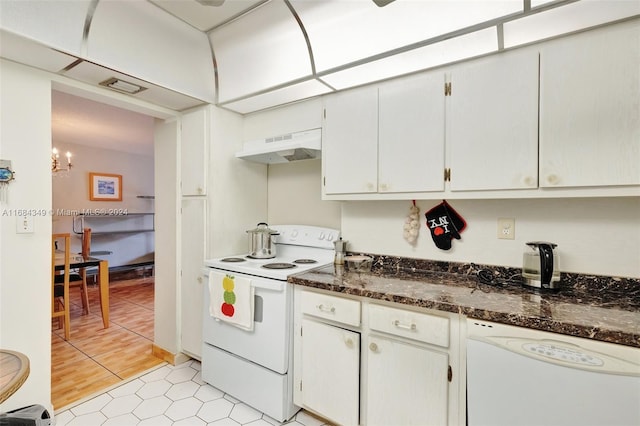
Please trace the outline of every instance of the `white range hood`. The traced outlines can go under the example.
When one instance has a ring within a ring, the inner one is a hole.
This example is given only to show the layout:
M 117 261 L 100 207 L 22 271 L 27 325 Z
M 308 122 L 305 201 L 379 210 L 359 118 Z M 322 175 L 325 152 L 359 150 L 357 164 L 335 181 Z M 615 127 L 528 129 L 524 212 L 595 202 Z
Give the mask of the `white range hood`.
M 235 157 L 254 162 L 270 164 L 285 163 L 295 161 L 319 158 L 321 153 L 321 129 L 317 128 L 298 132 L 289 133 L 273 137 L 245 142 L 241 152 L 236 153 Z

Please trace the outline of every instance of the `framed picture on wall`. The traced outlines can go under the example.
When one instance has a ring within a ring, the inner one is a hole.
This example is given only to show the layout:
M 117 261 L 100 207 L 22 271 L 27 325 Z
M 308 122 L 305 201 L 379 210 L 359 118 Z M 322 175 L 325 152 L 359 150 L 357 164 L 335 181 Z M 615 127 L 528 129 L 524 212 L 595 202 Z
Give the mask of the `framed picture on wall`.
M 103 173 L 99 173 L 89 172 L 89 184 L 90 200 L 95 201 L 122 201 L 122 175 Z

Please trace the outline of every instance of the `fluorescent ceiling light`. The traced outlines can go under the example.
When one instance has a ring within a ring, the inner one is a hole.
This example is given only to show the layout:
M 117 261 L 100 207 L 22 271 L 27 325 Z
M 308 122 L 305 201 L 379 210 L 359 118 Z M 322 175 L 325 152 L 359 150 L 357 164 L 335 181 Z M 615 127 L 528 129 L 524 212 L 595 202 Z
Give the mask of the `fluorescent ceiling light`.
M 218 96 L 221 103 L 269 88 L 311 76 L 312 72 L 309 51 L 300 26 L 284 2 L 269 2 L 238 19 L 213 31 L 209 35 L 218 66 L 219 90 Z
M 535 14 L 513 21 L 507 22 L 503 25 L 504 35 L 504 47 L 508 48 L 534 42 L 580 30 L 640 14 L 640 1 L 634 0 L 583 0 Z
M 493 52 L 498 50 L 498 42 L 496 26 L 429 45 L 358 66 L 319 77 L 338 90 L 359 85 L 390 78 L 401 75 L 434 67 L 440 65 Z
M 243 114 L 279 105 L 321 95 L 330 92 L 331 88 L 314 79 L 296 84 L 241 100 L 220 105 L 224 107 Z
M 308 35 L 317 72 L 323 72 L 370 58 L 445 35 L 466 29 L 470 32 L 479 29 L 481 24 L 523 11 L 523 0 L 486 1 L 460 0 L 396 1 L 382 8 L 377 7 L 372 1 L 352 1 L 336 0 L 328 1 L 290 0 L 304 25 Z
M 146 88 L 135 84 L 131 83 L 115 78 L 111 78 L 101 82 L 99 84 L 117 91 L 126 93 L 131 94 L 135 94 L 140 92 L 147 89 Z

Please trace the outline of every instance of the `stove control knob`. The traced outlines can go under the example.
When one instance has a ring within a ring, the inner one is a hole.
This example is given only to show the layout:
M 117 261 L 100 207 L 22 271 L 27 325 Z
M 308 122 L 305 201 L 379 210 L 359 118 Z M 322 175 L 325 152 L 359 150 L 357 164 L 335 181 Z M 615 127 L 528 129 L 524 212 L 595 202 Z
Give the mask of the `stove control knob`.
M 321 240 L 325 239 L 325 235 L 324 232 L 320 232 L 319 236 L 319 240 Z
M 298 234 L 298 231 L 296 230 L 292 230 L 291 235 L 292 238 L 296 238 Z
M 327 236 L 327 240 L 330 241 L 332 241 L 334 236 L 332 235 L 334 234 L 329 233 Z

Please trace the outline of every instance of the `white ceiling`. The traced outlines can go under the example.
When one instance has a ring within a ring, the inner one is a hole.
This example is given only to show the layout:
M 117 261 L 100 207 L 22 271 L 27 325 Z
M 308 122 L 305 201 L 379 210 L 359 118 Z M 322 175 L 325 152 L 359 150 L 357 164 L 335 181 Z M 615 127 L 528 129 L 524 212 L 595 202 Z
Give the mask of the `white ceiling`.
M 146 155 L 152 155 L 153 151 L 154 123 L 154 118 L 146 115 L 101 103 L 54 90 L 52 94 L 52 146 L 69 143 Z M 75 160 L 81 162 L 81 157 Z
M 146 155 L 153 154 L 153 117 L 119 108 L 58 91 L 52 91 L 52 144 L 69 143 Z M 247 11 L 264 3 L 266 0 L 226 0 L 221 7 L 205 6 L 193 0 L 148 0 L 162 9 L 202 31 L 207 31 L 233 19 Z M 81 162 L 81 157 L 74 160 Z
M 227 0 L 220 6 L 206 6 L 194 0 L 148 0 L 176 17 L 188 23 L 201 31 L 206 32 L 266 2 L 266 0 Z
M 511 28 L 518 35 L 518 25 L 532 21 L 538 32 L 546 27 L 538 22 L 538 18 L 549 21 L 547 26 L 553 30 L 509 45 L 510 47 L 575 31 L 637 14 L 640 3 L 622 0 L 593 1 L 545 0 L 506 0 L 492 2 L 469 0 L 450 2 L 445 0 L 397 1 L 384 8 L 375 7 L 372 0 L 289 0 L 285 2 L 271 2 L 267 0 L 225 0 L 221 6 L 204 6 L 205 0 L 147 0 L 146 6 L 157 12 L 154 6 L 199 30 L 208 34 L 210 43 L 216 47 L 217 86 L 218 105 L 244 113 L 313 96 L 436 66 L 441 63 L 423 63 L 425 58 L 439 56 L 424 52 L 435 46 L 445 46 L 451 40 L 466 41 L 467 33 L 460 35 L 461 28 L 473 35 L 491 30 L 490 48 L 466 55 L 470 57 L 500 50 L 496 25 L 504 25 L 504 40 L 511 40 Z M 53 98 L 53 144 L 65 142 L 138 153 L 152 153 L 154 118 L 55 91 Z M 378 28 L 398 28 L 407 16 L 417 18 L 405 28 L 415 30 L 420 33 L 404 41 L 407 30 L 392 36 Z M 297 36 L 299 49 L 282 59 L 279 55 L 294 36 L 283 31 L 285 20 Z M 303 70 L 292 76 L 272 75 L 275 71 L 290 70 L 297 59 L 303 62 Z M 433 30 L 433 20 L 441 20 L 452 15 L 450 27 L 436 29 L 434 34 L 423 32 Z M 323 57 L 337 53 L 350 56 L 328 63 Z M 422 59 L 410 68 L 406 59 L 411 55 Z M 86 62 L 70 69 L 66 74 L 73 78 L 72 73 L 81 71 Z M 286 17 L 267 19 L 280 7 Z M 266 49 L 263 45 L 272 28 L 276 33 Z M 306 44 L 297 25 L 300 21 L 305 23 Z M 401 64 L 400 71 L 388 65 L 395 59 Z M 299 86 L 314 84 L 313 90 L 299 91 Z M 204 102 L 201 97 L 190 99 L 181 102 Z M 612 16 L 601 17 L 606 9 L 614 11 Z M 237 90 L 229 95 L 222 91 L 237 86 Z M 495 16 L 483 9 L 491 5 Z M 454 7 L 469 12 L 461 16 Z M 292 91 L 288 96 L 278 96 L 284 91 Z M 360 27 L 361 21 L 368 21 L 369 26 Z M 180 111 L 189 107 L 167 107 Z M 578 22 L 566 29 L 564 23 Z M 561 14 L 561 21 L 549 19 Z M 224 37 L 227 33 L 234 34 L 228 41 Z M 324 43 L 335 38 L 336 45 Z M 350 82 L 347 74 L 356 72 Z M 450 34 L 441 40 L 439 33 Z M 367 45 L 376 47 L 369 53 Z M 156 89 L 140 93 L 157 93 Z M 248 81 L 258 86 L 249 88 Z M 503 2 L 508 9 L 499 9 Z M 292 25 L 292 13 L 297 16 Z M 410 13 L 413 9 L 424 14 Z

